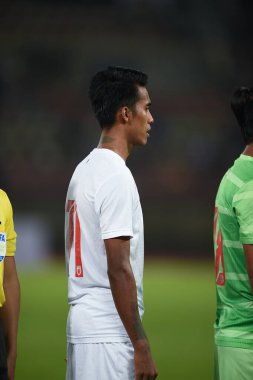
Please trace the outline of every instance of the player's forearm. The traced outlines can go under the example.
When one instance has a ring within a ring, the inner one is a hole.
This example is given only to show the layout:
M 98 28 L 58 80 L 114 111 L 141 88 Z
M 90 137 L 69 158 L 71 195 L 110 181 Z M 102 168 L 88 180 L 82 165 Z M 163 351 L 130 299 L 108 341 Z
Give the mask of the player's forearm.
M 7 351 L 8 355 L 12 354 L 12 355 L 16 356 L 17 344 L 17 337 L 18 325 L 20 306 L 20 287 L 19 282 L 17 277 L 11 280 L 11 281 L 4 285 L 4 289 L 6 301 L 1 311 L 1 315 L 4 327 L 5 335 L 6 335 Z
M 126 330 L 131 341 L 134 347 L 139 346 L 149 346 L 147 338 L 139 315 L 137 299 L 137 294 L 135 280 L 129 263 L 129 267 L 122 267 L 116 271 L 112 271 L 108 270 L 108 275 L 110 282 L 112 293 L 114 300 L 115 305 Z
M 112 293 L 117 310 L 134 348 L 135 379 L 148 379 L 152 380 L 156 378 L 157 372 L 151 354 L 148 340 L 145 334 L 140 318 L 138 308 L 136 285 L 130 262 L 130 239 L 126 237 L 120 237 L 118 238 L 105 240 L 105 244 L 107 256 L 108 270 L 108 275 Z

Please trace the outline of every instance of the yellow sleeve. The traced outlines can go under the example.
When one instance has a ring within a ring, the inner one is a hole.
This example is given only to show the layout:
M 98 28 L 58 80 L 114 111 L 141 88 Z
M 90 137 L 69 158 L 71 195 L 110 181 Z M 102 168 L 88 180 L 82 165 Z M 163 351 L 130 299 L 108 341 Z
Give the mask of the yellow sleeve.
M 5 230 L 7 237 L 7 243 L 6 256 L 14 256 L 16 248 L 16 238 L 17 236 L 15 230 L 14 231 L 13 212 L 12 207 L 9 199 L 7 195 L 4 191 L 1 190 L 1 196 L 3 200 L 4 211 L 5 217 Z

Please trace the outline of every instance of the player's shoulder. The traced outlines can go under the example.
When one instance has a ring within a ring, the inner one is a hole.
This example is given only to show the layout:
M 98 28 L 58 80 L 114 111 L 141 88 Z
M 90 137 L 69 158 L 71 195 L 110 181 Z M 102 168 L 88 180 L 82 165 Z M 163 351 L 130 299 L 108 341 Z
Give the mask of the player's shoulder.
M 6 211 L 6 212 L 8 211 L 9 212 L 12 208 L 10 201 L 7 194 L 4 190 L 0 189 L 0 197 L 1 207 L 3 207 Z
M 239 207 L 239 205 L 245 209 L 250 208 L 251 206 L 252 201 L 253 197 L 253 178 L 252 180 L 246 181 L 238 190 L 234 195 L 233 198 L 233 205 Z
M 132 175 L 129 169 L 125 166 L 121 168 L 116 167 L 112 167 L 108 170 L 104 171 L 102 176 L 99 176 L 99 180 L 97 183 L 97 189 L 96 194 L 102 194 L 100 193 L 109 194 L 124 194 L 130 190 L 131 192 L 135 187 L 135 183 L 133 179 Z
M 0 198 L 3 202 L 4 199 L 4 201 L 8 201 L 9 199 L 6 192 L 4 190 L 0 189 Z
M 112 176 L 113 179 L 118 181 L 122 183 L 123 185 L 124 183 L 126 184 L 130 182 L 130 183 L 134 182 L 134 180 L 131 172 L 128 167 L 124 166 L 126 167 L 122 167 L 122 169 L 119 169 L 115 170 Z
M 253 192 L 253 178 L 247 181 L 242 185 L 238 191 L 238 193 L 251 192 Z

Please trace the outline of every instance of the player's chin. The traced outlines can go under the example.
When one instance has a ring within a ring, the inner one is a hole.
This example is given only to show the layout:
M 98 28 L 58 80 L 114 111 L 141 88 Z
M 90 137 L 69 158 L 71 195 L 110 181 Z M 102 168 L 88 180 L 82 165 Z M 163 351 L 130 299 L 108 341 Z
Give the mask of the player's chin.
M 139 141 L 134 144 L 137 146 L 145 146 L 147 143 L 147 139 L 145 140 Z
M 139 140 L 137 144 L 135 145 L 144 146 L 147 144 L 148 140 L 148 135 L 145 136 L 140 139 Z
M 133 143 L 134 146 L 145 146 L 147 144 L 148 138 L 149 137 L 147 133 L 145 134 L 141 133 L 143 134 L 139 134 L 137 138 L 137 135 Z

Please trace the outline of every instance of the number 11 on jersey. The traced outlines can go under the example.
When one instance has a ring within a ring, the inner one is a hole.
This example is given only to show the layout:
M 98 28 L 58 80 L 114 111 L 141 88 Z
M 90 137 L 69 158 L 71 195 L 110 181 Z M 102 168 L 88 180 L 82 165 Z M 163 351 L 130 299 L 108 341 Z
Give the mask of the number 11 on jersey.
M 75 277 L 83 277 L 83 268 L 81 256 L 81 234 L 80 223 L 77 208 L 76 202 L 73 200 L 69 200 L 68 199 L 67 204 L 66 212 L 69 213 L 69 253 L 68 251 L 69 256 L 69 260 L 70 260 L 72 248 L 72 247 L 74 243 L 75 259 Z

